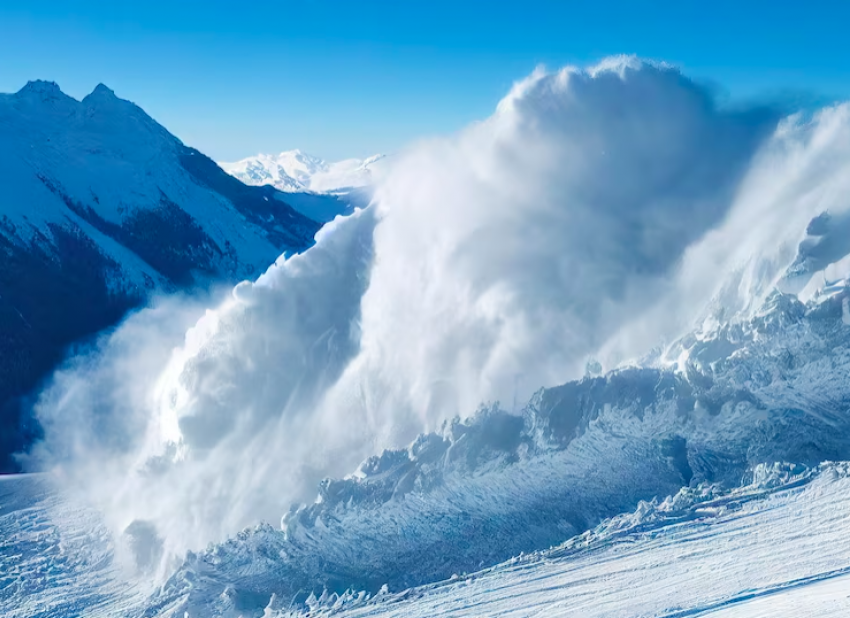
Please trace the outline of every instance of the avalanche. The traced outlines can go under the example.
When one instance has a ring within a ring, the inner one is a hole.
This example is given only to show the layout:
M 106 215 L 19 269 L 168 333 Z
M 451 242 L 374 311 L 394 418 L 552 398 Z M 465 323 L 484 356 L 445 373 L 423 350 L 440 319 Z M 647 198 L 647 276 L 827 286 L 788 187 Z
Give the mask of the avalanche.
M 91 571 L 103 580 L 135 582 L 112 606 L 80 601 L 87 612 L 156 616 L 276 616 L 348 612 L 352 615 L 747 615 L 799 606 L 801 591 L 819 590 L 818 615 L 846 613 L 850 549 L 844 539 L 850 437 L 850 331 L 845 323 L 848 289 L 847 193 L 850 188 L 850 108 L 843 104 L 791 117 L 772 107 L 731 108 L 669 66 L 616 57 L 586 70 L 538 71 L 516 85 L 490 118 L 454 136 L 424 142 L 399 155 L 375 189 L 373 203 L 323 227 L 309 251 L 279 261 L 198 321 L 166 360 L 162 352 L 175 344 L 164 308 L 141 312 L 101 343 L 98 353 L 74 359 L 56 375 L 36 406 L 47 435 L 31 460 L 60 474 L 64 485 L 93 504 L 112 544 Z M 9 514 L 5 527 L 20 518 L 32 500 Z M 20 585 L 7 597 L 22 608 Z
M 776 297 L 763 315 L 690 344 L 691 358 L 678 374 L 675 370 L 630 368 L 540 391 L 518 417 L 489 407 L 466 421 L 454 420 L 437 433 L 419 436 L 407 449 L 390 451 L 366 461 L 352 478 L 323 482 L 317 502 L 288 513 L 282 534 L 263 527 L 189 559 L 155 598 L 155 607 L 175 607 L 203 616 L 221 592 L 293 599 L 302 591 L 341 593 L 349 589 L 375 595 L 384 585 L 396 592 L 478 570 L 524 552 L 542 550 L 599 525 L 607 529 L 621 525 L 599 522 L 660 496 L 673 495 L 683 486 L 697 492 L 734 493 L 745 479 L 762 478 L 782 484 L 764 471 L 764 462 L 793 461 L 792 471 L 815 469 L 821 460 L 850 460 L 850 416 L 845 412 L 850 393 L 845 377 L 850 369 L 850 330 L 842 323 L 840 298 L 807 307 L 786 297 Z M 850 555 L 844 547 L 834 558 L 842 568 L 850 568 Z

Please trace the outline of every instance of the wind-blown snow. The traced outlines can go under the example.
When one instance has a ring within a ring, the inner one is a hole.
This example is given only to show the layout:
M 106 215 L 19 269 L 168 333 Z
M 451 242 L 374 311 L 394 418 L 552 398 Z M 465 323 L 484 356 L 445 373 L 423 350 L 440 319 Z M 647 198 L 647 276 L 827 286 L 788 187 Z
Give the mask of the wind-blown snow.
M 693 479 L 735 484 L 749 468 L 766 460 L 816 463 L 824 458 L 848 458 L 847 338 L 841 289 L 827 293 L 817 277 L 843 278 L 841 233 L 850 186 L 850 107 L 838 105 L 808 117 L 784 118 L 772 108 L 736 109 L 719 106 L 711 94 L 671 68 L 619 57 L 588 70 L 539 71 L 516 85 L 490 118 L 454 136 L 425 142 L 400 155 L 376 189 L 374 204 L 323 228 L 309 252 L 279 261 L 254 283 L 246 282 L 187 332 L 183 343 L 152 314 L 141 314 L 104 343 L 101 356 L 82 360 L 58 374 L 38 406 L 48 431 L 40 458 L 93 488 L 113 530 L 145 530 L 146 552 L 161 555 L 160 576 L 170 572 L 169 560 L 262 520 L 276 522 L 292 503 L 311 502 L 319 479 L 345 476 L 371 454 L 414 444 L 368 461 L 354 478 L 322 484 L 319 502 L 286 516 L 286 533 L 265 529 L 236 539 L 237 560 L 193 556 L 163 592 L 165 604 L 188 595 L 181 579 L 201 562 L 213 564 L 210 590 L 241 573 L 244 546 L 269 556 L 268 568 L 252 565 L 253 584 L 240 580 L 246 593 L 296 592 L 298 587 L 407 586 L 483 567 L 525 550 L 545 548 L 656 495 L 668 495 Z M 580 377 L 598 359 L 606 371 L 638 358 L 644 366 L 535 393 Z M 63 422 L 69 410 L 92 409 L 99 431 Z M 138 346 L 178 346 L 168 361 L 136 352 Z M 125 377 L 132 376 L 135 394 L 123 398 Z M 813 224 L 826 211 L 832 223 Z

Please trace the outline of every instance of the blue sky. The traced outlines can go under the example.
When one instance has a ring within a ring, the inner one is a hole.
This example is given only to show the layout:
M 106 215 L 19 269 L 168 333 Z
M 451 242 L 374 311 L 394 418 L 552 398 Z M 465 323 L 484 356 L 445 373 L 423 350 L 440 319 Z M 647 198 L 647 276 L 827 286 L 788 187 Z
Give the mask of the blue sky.
M 723 0 L 569 2 L 565 0 L 273 0 L 267 1 L 171 0 L 119 1 L 95 0 L 0 0 L 0 91 L 11 93 L 33 78 L 56 80 L 68 94 L 80 98 L 101 81 L 140 105 L 183 140 L 222 161 L 295 147 L 331 159 L 393 151 L 417 137 L 449 132 L 488 115 L 513 82 L 538 65 L 589 64 L 609 54 L 626 53 L 674 62 L 695 78 L 714 82 L 735 98 L 818 94 L 830 98 L 850 98 L 850 46 L 847 42 L 850 7 L 848 2 L 734 2 Z

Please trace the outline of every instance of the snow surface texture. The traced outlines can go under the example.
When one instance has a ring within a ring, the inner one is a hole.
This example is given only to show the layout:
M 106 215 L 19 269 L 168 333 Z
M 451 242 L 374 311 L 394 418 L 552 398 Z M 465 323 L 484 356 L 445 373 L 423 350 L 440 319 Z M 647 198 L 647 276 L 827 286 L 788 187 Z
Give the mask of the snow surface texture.
M 636 511 L 606 521 L 590 531 L 549 550 L 525 555 L 474 575 L 456 575 L 447 581 L 393 594 L 386 590 L 371 596 L 355 592 L 311 596 L 306 602 L 312 616 L 447 616 L 541 617 L 558 616 L 663 616 L 668 618 L 690 616 L 766 618 L 846 615 L 850 609 L 850 549 L 846 533 L 850 520 L 847 509 L 848 464 L 827 464 L 814 471 L 795 466 L 757 467 L 752 484 L 726 494 L 707 484 L 685 489 L 666 499 L 640 503 Z M 295 616 L 304 614 L 289 611 L 286 599 L 274 598 L 265 616 Z M 221 615 L 232 615 L 232 593 L 217 600 Z
M 815 465 L 826 459 L 850 459 L 847 309 L 845 224 L 850 176 L 850 108 L 840 104 L 812 115 L 783 118 L 775 109 L 727 109 L 672 68 L 619 58 L 585 71 L 538 72 L 516 85 L 491 118 L 454 137 L 427 142 L 402 155 L 378 186 L 374 204 L 324 227 L 309 252 L 279 260 L 257 281 L 238 285 L 231 299 L 205 315 L 179 342 L 163 312 L 142 312 L 103 343 L 100 354 L 79 359 L 57 375 L 39 404 L 47 435 L 38 459 L 63 471 L 67 485 L 87 488 L 120 543 L 134 545 L 140 568 L 165 585 L 150 599 L 149 614 L 257 616 L 280 609 L 271 598 L 305 604 L 314 592 L 401 590 L 487 567 L 526 551 L 543 550 L 650 499 L 704 482 L 734 489 L 761 462 Z M 260 520 L 277 522 L 290 505 L 302 502 L 283 517 L 282 530 L 263 526 L 180 562 L 187 549 L 198 550 Z M 66 410 L 89 410 L 85 423 L 68 423 Z
M 665 499 L 641 502 L 636 510 L 605 521 L 589 531 L 548 550 L 526 554 L 473 574 L 455 574 L 445 581 L 396 592 L 383 588 L 373 594 L 355 590 L 340 594 L 325 592 L 292 598 L 248 593 L 228 584 L 200 603 L 153 606 L 143 600 L 150 583 L 129 578 L 95 513 L 54 488 L 53 479 L 25 477 L 0 479 L 0 549 L 0 566 L 4 575 L 0 597 L 9 618 L 145 616 L 261 616 L 265 618 L 397 616 L 412 617 L 510 616 L 666 617 L 711 616 L 718 618 L 843 618 L 850 609 L 850 546 L 848 542 L 850 475 L 847 464 L 827 464 L 810 469 L 791 465 L 758 466 L 740 489 L 725 491 L 707 484 L 686 488 Z M 209 586 L 209 573 L 256 581 L 253 568 L 275 560 L 240 536 L 208 555 L 191 579 Z
M 131 600 L 136 607 L 144 598 L 144 587 L 128 578 L 120 567 L 109 530 L 101 524 L 96 510 L 58 488 L 54 478 L 46 475 L 0 476 L 0 606 L 4 618 L 36 618 L 77 616 L 98 610 L 116 615 Z
M 380 168 L 384 155 L 377 155 L 364 159 L 347 159 L 342 161 L 331 163 L 297 150 L 283 152 L 277 155 L 261 154 L 231 163 L 218 163 L 224 170 L 249 185 L 271 185 L 284 192 L 298 192 L 335 193 L 346 192 L 356 188 L 369 186 L 375 182 L 375 169 Z

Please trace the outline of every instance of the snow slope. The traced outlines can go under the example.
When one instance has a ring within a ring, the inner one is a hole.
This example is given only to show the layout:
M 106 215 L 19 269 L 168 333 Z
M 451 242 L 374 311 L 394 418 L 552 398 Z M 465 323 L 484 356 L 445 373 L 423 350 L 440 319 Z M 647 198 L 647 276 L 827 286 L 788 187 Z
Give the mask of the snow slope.
M 641 503 L 635 511 L 605 521 L 593 529 L 548 550 L 526 554 L 479 572 L 456 574 L 444 581 L 399 591 L 299 594 L 294 597 L 255 595 L 225 584 L 198 605 L 158 605 L 143 601 L 149 583 L 123 570 L 94 513 L 77 505 L 48 478 L 16 477 L 0 480 L 0 565 L 4 569 L 0 600 L 11 618 L 146 616 L 295 618 L 301 616 L 380 617 L 541 616 L 657 617 L 712 616 L 718 618 L 843 618 L 850 610 L 850 543 L 846 531 L 850 523 L 850 471 L 847 464 L 826 464 L 813 468 L 785 465 L 759 466 L 743 487 L 728 492 L 707 484 L 683 490 L 665 499 Z M 205 570 L 230 568 L 233 580 L 252 578 L 252 569 L 273 557 L 257 549 L 247 549 L 236 566 L 230 546 L 209 554 Z M 190 580 L 204 587 L 207 574 L 201 571 Z
M 528 554 L 486 570 L 398 593 L 380 592 L 370 598 L 354 593 L 309 598 L 310 616 L 403 616 L 407 617 L 516 616 L 659 617 L 710 616 L 729 618 L 844 616 L 850 612 L 850 548 L 846 533 L 850 520 L 847 508 L 848 464 L 826 464 L 814 470 L 782 466 L 759 468 L 755 483 L 724 494 L 705 486 L 688 489 L 664 500 L 641 503 L 637 511 L 603 522 L 597 528 L 550 550 Z M 266 616 L 297 616 L 305 613 L 286 611 L 286 599 L 274 599 Z M 783 471 L 785 478 L 770 477 Z
M 17 434 L 17 398 L 26 394 L 60 358 L 65 346 L 115 323 L 132 307 L 137 306 L 153 293 L 224 282 L 231 284 L 259 274 L 283 252 L 300 252 L 309 246 L 320 225 L 290 208 L 273 189 L 246 187 L 220 170 L 211 160 L 177 140 L 133 103 L 120 99 L 102 84 L 80 102 L 68 97 L 52 82 L 30 82 L 18 93 L 0 96 L 0 252 L 4 263 L 0 278 L 0 433 L 0 470 L 8 468 L 11 445 L 5 441 Z
M 113 540 L 107 528 L 100 523 L 98 511 L 63 490 L 54 478 L 48 475 L 0 476 L 0 605 L 5 618 L 37 618 L 78 616 L 100 611 L 117 616 L 128 604 L 141 602 L 147 589 L 138 582 L 130 581 L 116 559 Z
M 282 191 L 291 192 L 339 193 L 370 185 L 375 181 L 374 170 L 384 158 L 382 154 L 363 159 L 348 159 L 332 163 L 296 150 L 282 152 L 277 155 L 261 154 L 231 163 L 218 163 L 224 170 L 247 184 L 256 185 L 271 185 Z

